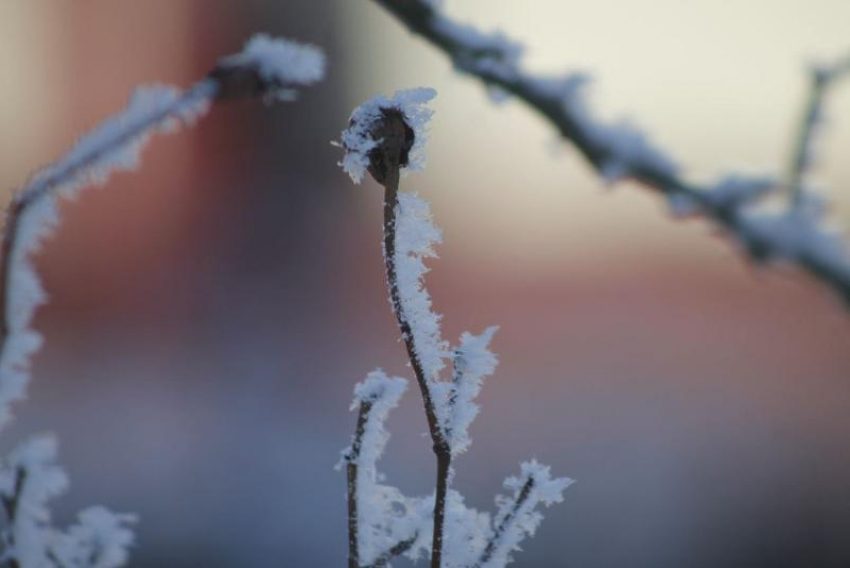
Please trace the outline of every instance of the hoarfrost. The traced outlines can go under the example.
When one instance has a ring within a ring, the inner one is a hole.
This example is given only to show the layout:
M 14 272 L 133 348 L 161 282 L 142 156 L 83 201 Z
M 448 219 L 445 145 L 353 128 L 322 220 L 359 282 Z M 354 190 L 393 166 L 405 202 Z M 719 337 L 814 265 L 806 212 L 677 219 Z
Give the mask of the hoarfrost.
M 380 140 L 376 140 L 373 135 L 374 128 L 383 117 L 386 109 L 394 109 L 402 113 L 408 126 L 412 129 L 414 136 L 414 143 L 409 153 L 408 164 L 402 164 L 407 170 L 422 170 L 425 164 L 425 146 L 427 139 L 427 125 L 434 112 L 425 105 L 436 97 L 436 90 L 429 88 L 417 88 L 396 92 L 392 98 L 381 95 L 372 98 L 355 109 L 350 118 L 348 128 L 342 132 L 340 141 L 334 144 L 342 147 L 346 151 L 343 159 L 339 164 L 355 183 L 360 183 L 370 164 L 369 154 L 379 144 Z

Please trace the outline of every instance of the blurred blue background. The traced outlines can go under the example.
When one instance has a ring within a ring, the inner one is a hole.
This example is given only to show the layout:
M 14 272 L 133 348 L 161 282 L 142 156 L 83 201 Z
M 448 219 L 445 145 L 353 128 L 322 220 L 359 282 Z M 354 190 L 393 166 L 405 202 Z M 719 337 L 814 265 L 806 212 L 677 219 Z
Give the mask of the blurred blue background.
M 186 0 L 112 1 L 5 0 L 0 7 L 0 186 L 11 190 L 73 143 L 75 136 L 121 106 L 135 84 L 154 81 L 188 85 L 259 30 L 321 45 L 329 57 L 328 79 L 293 102 L 268 108 L 253 101 L 222 106 L 190 132 L 154 140 L 137 174 L 123 174 L 64 208 L 64 224 L 37 260 L 52 299 L 36 320 L 49 341 L 37 358 L 30 396 L 0 446 L 42 431 L 55 432 L 73 485 L 55 507 L 60 524 L 87 503 L 140 514 L 133 566 L 341 566 L 346 559 L 344 477 L 332 469 L 352 433 L 351 387 L 375 366 L 409 376 L 384 288 L 380 244 L 380 189 L 371 181 L 355 188 L 335 164 L 340 154 L 331 144 L 358 103 L 377 93 L 424 84 L 438 88 L 427 170 L 403 181 L 431 201 L 445 241 L 427 281 L 449 339 L 497 323 L 500 368 L 485 386 L 472 449 L 457 462 L 456 486 L 475 507 L 489 509 L 503 479 L 531 456 L 578 480 L 517 558 L 517 567 L 850 566 L 850 317 L 831 293 L 792 270 L 755 270 L 701 221 L 675 221 L 656 197 L 628 182 L 608 191 L 569 146 L 558 144 L 553 131 L 518 103 L 494 106 L 475 82 L 455 74 L 446 60 L 367 0 Z M 850 3 L 840 0 L 719 3 L 708 0 L 472 1 L 446 3 L 449 13 L 487 28 L 501 27 L 530 46 L 529 65 L 538 71 L 588 70 L 598 78 L 590 97 L 600 117 L 631 116 L 676 156 L 692 179 L 705 180 L 726 171 L 783 171 L 805 91 L 805 62 L 846 53 Z M 382 464 L 391 481 L 413 494 L 432 490 L 433 461 L 417 394 L 413 390 L 389 421 L 393 436 Z M 832 189 L 835 222 L 850 227 L 850 85 L 833 96 L 816 181 Z

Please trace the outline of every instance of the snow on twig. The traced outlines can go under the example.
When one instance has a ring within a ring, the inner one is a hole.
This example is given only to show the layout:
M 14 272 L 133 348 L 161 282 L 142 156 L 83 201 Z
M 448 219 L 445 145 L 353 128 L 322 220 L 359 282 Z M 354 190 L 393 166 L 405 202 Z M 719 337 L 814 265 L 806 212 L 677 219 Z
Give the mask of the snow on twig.
M 458 23 L 444 14 L 439 4 L 425 0 L 374 0 L 395 16 L 413 32 L 420 35 L 445 53 L 459 71 L 478 78 L 489 88 L 516 97 L 551 123 L 586 159 L 606 182 L 630 178 L 664 195 L 673 210 L 702 215 L 741 245 L 741 249 L 754 261 L 775 260 L 795 265 L 833 289 L 850 308 L 850 256 L 844 243 L 838 245 L 835 231 L 821 224 L 812 224 L 813 218 L 788 211 L 767 216 L 775 221 L 770 230 L 754 230 L 750 220 L 752 203 L 741 201 L 731 208 L 727 199 L 719 203 L 711 193 L 712 188 L 685 181 L 675 160 L 651 142 L 647 135 L 630 123 L 604 124 L 589 113 L 582 97 L 586 76 L 575 73 L 560 77 L 538 76 L 525 71 L 521 65 L 521 47 L 502 33 L 485 34 L 468 25 Z M 821 113 L 819 102 L 816 111 L 806 116 L 797 154 L 800 164 L 792 169 L 791 186 L 800 187 L 795 172 L 804 172 L 810 160 L 811 133 Z M 830 83 L 850 66 L 848 59 L 829 69 L 836 71 L 825 75 Z M 789 255 L 786 244 L 789 239 L 807 241 L 794 247 L 794 254 Z M 770 191 L 778 189 L 782 184 L 776 184 Z
M 380 370 L 375 370 L 355 387 L 355 396 L 350 409 L 358 411 L 357 427 L 351 445 L 343 451 L 338 468 L 345 465 L 348 477 L 349 531 L 349 563 L 352 567 L 385 565 L 392 557 L 406 553 L 415 559 L 429 535 L 430 512 L 420 499 L 406 498 L 399 489 L 385 484 L 377 469 L 377 462 L 383 453 L 389 436 L 384 425 L 390 411 L 396 407 L 407 386 L 407 381 L 400 378 L 390 378 Z
M 550 506 L 563 500 L 563 492 L 575 481 L 568 478 L 552 478 L 549 467 L 534 461 L 521 463 L 521 472 L 519 476 L 512 476 L 505 480 L 504 487 L 513 493 L 509 496 L 497 495 L 496 502 L 498 510 L 493 522 L 494 526 L 488 543 L 476 567 L 496 568 L 507 565 L 512 559 L 512 553 L 521 550 L 519 546 L 524 538 L 533 536 L 542 520 L 542 515 L 537 509 L 539 505 Z

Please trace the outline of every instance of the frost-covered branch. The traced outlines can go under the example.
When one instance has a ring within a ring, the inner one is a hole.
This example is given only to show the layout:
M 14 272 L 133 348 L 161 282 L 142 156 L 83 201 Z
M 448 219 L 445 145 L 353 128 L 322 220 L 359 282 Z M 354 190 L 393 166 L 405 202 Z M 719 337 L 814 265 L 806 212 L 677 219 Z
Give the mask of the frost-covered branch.
M 574 73 L 559 77 L 536 76 L 521 68 L 522 46 L 500 33 L 483 33 L 471 26 L 458 23 L 443 14 L 438 2 L 427 0 L 374 0 L 401 21 L 412 32 L 421 36 L 443 51 L 460 71 L 478 78 L 496 95 L 511 95 L 522 101 L 553 125 L 608 183 L 628 177 L 665 196 L 675 213 L 683 211 L 704 216 L 731 237 L 752 260 L 758 262 L 775 261 L 798 266 L 834 289 L 850 308 L 850 262 L 843 237 L 825 225 L 822 209 L 814 212 L 809 208 L 799 212 L 796 202 L 784 210 L 771 212 L 755 211 L 754 197 L 764 195 L 762 180 L 753 180 L 732 200 L 718 200 L 714 192 L 717 186 L 702 186 L 686 181 L 681 175 L 675 160 L 652 143 L 643 132 L 628 122 L 606 124 L 592 117 L 587 108 L 583 90 L 588 81 L 588 76 Z M 776 191 L 782 184 L 774 181 L 767 191 Z M 757 185 L 761 191 L 752 191 L 751 185 Z M 808 201 L 805 196 L 796 201 Z
M 367 170 L 385 189 L 383 235 L 386 274 L 391 303 L 423 400 L 437 466 L 436 486 L 433 497 L 420 499 L 415 503 L 432 514 L 420 513 L 417 518 L 431 521 L 431 568 L 472 566 L 485 553 L 488 534 L 493 531 L 489 515 L 466 507 L 460 494 L 450 488 L 453 458 L 465 451 L 471 442 L 467 431 L 479 410 L 475 400 L 481 388 L 484 377 L 494 372 L 498 359 L 488 348 L 497 328 L 492 326 L 477 336 L 464 332 L 457 348 L 451 350 L 440 334 L 440 316 L 434 312 L 423 278 L 428 269 L 423 261 L 436 256 L 435 247 L 442 235 L 432 220 L 429 205 L 415 194 L 398 192 L 401 168 L 421 168 L 425 126 L 432 112 L 423 106 L 436 94 L 430 88 L 398 92 L 393 98 L 376 97 L 355 110 L 339 144 L 346 152 L 341 165 L 358 184 Z M 365 384 L 357 387 L 354 408 L 360 408 L 353 443 L 343 456 L 348 465 L 350 550 L 349 563 L 352 568 L 364 564 L 363 541 L 359 535 L 363 530 L 362 504 L 373 499 L 380 503 L 387 501 L 380 489 L 372 497 L 364 487 L 362 457 L 366 447 L 373 447 L 372 454 L 381 454 L 386 440 L 382 418 L 387 412 L 377 412 L 375 406 L 390 388 L 389 380 L 382 374 L 368 378 Z M 389 547 L 383 555 L 374 556 L 373 566 L 382 566 L 398 553 L 407 552 L 414 557 L 428 538 L 428 530 L 421 524 L 419 529 Z M 440 378 L 447 360 L 452 361 L 453 371 L 451 381 Z M 382 527 L 391 512 L 386 512 L 368 526 Z M 371 439 L 368 434 L 370 426 L 377 423 L 381 427 Z M 510 554 L 500 556 L 507 564 Z
M 135 516 L 114 514 L 101 507 L 91 507 L 79 513 L 78 523 L 63 531 L 52 527 L 48 501 L 64 493 L 68 485 L 67 476 L 56 463 L 56 443 L 51 437 L 40 437 L 22 444 L 5 460 L 0 469 L 0 497 L 3 503 L 5 526 L 2 532 L 2 554 L 0 564 L 12 568 L 23 567 L 90 568 L 115 568 L 126 563 L 129 548 L 134 542 L 133 532 L 129 527 L 135 520 Z
M 566 478 L 551 479 L 550 468 L 533 461 L 522 463 L 520 476 L 509 477 L 504 483 L 506 489 L 513 491 L 512 496 L 498 496 L 496 500 L 498 511 L 494 521 L 494 528 L 484 551 L 475 568 L 502 566 L 510 562 L 512 552 L 520 550 L 519 545 L 526 536 L 533 536 L 542 519 L 542 515 L 536 510 L 540 503 L 548 507 L 563 500 L 563 493 L 573 480 Z
M 316 48 L 259 34 L 249 41 L 241 53 L 222 59 L 207 77 L 185 91 L 170 86 L 156 85 L 136 88 L 125 109 L 82 136 L 65 156 L 36 173 L 25 187 L 16 192 L 7 210 L 0 262 L 0 428 L 9 421 L 11 403 L 24 397 L 31 356 L 41 343 L 41 336 L 30 327 L 36 308 L 47 298 L 29 258 L 58 225 L 58 202 L 62 199 L 72 199 L 87 185 L 103 185 L 114 171 L 132 171 L 138 167 L 142 150 L 153 134 L 175 133 L 179 126 L 190 126 L 206 113 L 213 102 L 244 96 L 261 95 L 270 99 L 292 98 L 294 86 L 314 83 L 323 76 L 323 54 Z
M 390 411 L 396 407 L 407 386 L 407 381 L 400 378 L 390 378 L 377 369 L 355 387 L 355 396 L 350 409 L 359 411 L 355 432 L 350 446 L 343 451 L 339 467 L 345 464 L 347 476 L 349 567 L 384 566 L 394 557 L 409 552 L 420 539 L 420 534 L 428 532 L 427 527 L 431 515 L 422 506 L 422 500 L 406 498 L 397 488 L 382 484 L 376 463 L 384 452 L 389 436 L 384 425 Z
M 58 201 L 73 198 L 87 185 L 103 185 L 113 172 L 137 169 L 142 149 L 154 134 L 175 132 L 179 126 L 190 126 L 203 116 L 214 102 L 249 96 L 262 96 L 268 100 L 291 100 L 294 86 L 313 84 L 323 76 L 324 55 L 316 48 L 258 34 L 248 42 L 241 53 L 222 59 L 207 77 L 185 91 L 173 87 L 157 85 L 137 88 L 123 111 L 105 121 L 79 139 L 75 146 L 63 157 L 35 174 L 26 186 L 16 192 L 7 211 L 0 256 L 0 430 L 11 420 L 11 404 L 25 397 L 31 358 L 41 343 L 41 337 L 31 326 L 34 313 L 47 297 L 30 258 L 59 224 Z M 78 515 L 78 523 L 63 532 L 51 527 L 47 501 L 66 490 L 67 478 L 55 461 L 55 442 L 46 437 L 23 444 L 0 463 L 0 495 L 4 516 L 0 544 L 0 564 L 14 568 L 111 568 L 126 564 L 128 547 L 133 543 L 132 516 L 113 514 L 100 507 L 87 508 Z

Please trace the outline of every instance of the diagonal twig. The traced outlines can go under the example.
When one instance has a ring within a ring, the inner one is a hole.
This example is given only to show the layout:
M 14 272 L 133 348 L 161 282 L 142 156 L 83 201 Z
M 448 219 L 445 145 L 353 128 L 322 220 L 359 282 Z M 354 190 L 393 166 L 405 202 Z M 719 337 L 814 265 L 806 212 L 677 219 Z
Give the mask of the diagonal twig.
M 620 177 L 629 177 L 664 196 L 672 203 L 686 202 L 693 212 L 702 214 L 741 246 L 751 259 L 758 262 L 777 259 L 796 265 L 834 290 L 850 308 L 850 263 L 843 243 L 819 226 L 820 219 L 809 212 L 800 215 L 794 208 L 769 219 L 754 217 L 745 208 L 750 199 L 718 199 L 709 186 L 702 186 L 686 181 L 668 159 L 633 132 L 625 134 L 644 147 L 630 154 L 632 148 L 624 150 L 622 137 L 611 136 L 612 130 L 591 120 L 575 100 L 576 88 L 582 81 L 575 76 L 560 80 L 533 75 L 519 67 L 517 49 L 502 35 L 488 36 L 448 18 L 432 2 L 425 0 L 373 0 L 392 14 L 413 33 L 421 36 L 448 56 L 459 71 L 473 76 L 485 84 L 514 96 L 554 126 L 576 149 L 601 176 L 610 177 L 613 165 Z
M 494 530 L 478 562 L 476 563 L 475 568 L 485 565 L 493 556 L 497 549 L 501 538 L 511 524 L 516 518 L 519 511 L 526 502 L 535 484 L 535 480 L 533 476 L 529 476 L 523 485 L 521 489 L 507 514 L 501 520 Z
M 810 72 L 810 87 L 796 136 L 787 184 L 787 190 L 793 202 L 798 203 L 803 195 L 803 177 L 812 164 L 813 158 L 813 145 L 818 128 L 823 120 L 823 109 L 827 93 L 835 84 L 838 80 L 850 73 L 850 56 L 831 66 L 813 66 Z

